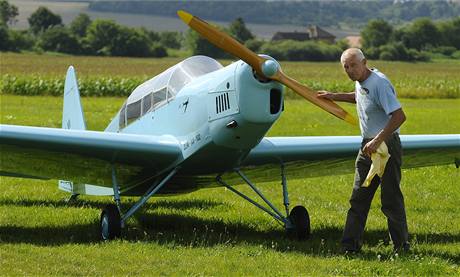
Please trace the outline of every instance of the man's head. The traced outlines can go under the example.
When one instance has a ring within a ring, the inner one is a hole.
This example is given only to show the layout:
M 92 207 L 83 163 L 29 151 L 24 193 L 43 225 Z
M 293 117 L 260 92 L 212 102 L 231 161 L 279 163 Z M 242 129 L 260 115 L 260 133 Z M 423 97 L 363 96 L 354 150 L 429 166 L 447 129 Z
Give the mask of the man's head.
M 361 50 L 357 48 L 349 48 L 342 53 L 341 60 L 342 65 L 349 78 L 353 81 L 364 81 L 368 76 L 368 69 L 366 63 L 367 62 Z

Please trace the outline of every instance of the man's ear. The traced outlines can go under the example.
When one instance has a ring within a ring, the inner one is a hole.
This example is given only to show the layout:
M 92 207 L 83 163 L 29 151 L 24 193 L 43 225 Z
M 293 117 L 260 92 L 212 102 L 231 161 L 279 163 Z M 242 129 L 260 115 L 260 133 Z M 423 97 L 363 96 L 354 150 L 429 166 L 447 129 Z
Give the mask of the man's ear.
M 367 65 L 367 59 L 365 58 L 362 60 L 363 64 L 363 65 Z

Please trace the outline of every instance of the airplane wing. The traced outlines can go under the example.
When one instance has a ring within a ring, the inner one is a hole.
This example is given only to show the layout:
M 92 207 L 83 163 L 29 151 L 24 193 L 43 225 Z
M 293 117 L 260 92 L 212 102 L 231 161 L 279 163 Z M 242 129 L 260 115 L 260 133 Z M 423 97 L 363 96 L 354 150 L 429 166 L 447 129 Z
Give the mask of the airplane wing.
M 361 136 L 318 136 L 316 137 L 266 137 L 251 151 L 243 162 L 241 168 L 244 173 L 252 180 L 260 182 L 278 180 L 280 172 L 280 163 L 284 164 L 289 178 L 301 178 L 350 173 L 354 173 L 354 162 L 361 143 Z M 456 163 L 458 167 L 460 156 L 460 134 L 451 135 L 402 135 L 401 139 L 403 150 L 403 168 L 409 168 Z
M 116 167 L 117 177 L 121 184 L 139 172 L 147 168 L 152 175 L 159 174 L 175 166 L 183 160 L 180 144 L 173 136 L 155 136 L 135 135 L 105 132 L 21 126 L 9 125 L 0 125 L 0 175 L 31 178 L 48 179 L 62 179 L 82 183 L 94 184 L 111 187 L 112 183 L 111 179 L 112 163 Z

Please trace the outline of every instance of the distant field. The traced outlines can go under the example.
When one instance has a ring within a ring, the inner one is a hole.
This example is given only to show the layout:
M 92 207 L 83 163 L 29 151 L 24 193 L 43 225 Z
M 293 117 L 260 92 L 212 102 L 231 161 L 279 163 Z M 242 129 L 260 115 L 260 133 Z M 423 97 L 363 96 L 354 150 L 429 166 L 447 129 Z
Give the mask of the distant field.
M 150 78 L 182 60 L 181 58 L 165 58 L 159 59 L 137 58 L 120 58 L 86 57 L 59 55 L 14 54 L 10 53 L 1 53 L 0 65 L 2 78 L 6 75 L 27 79 L 33 76 L 51 82 L 63 80 L 68 66 L 75 65 L 78 77 L 82 80 L 101 77 L 108 77 L 132 79 L 134 78 L 139 82 Z M 416 63 L 373 61 L 369 62 L 370 66 L 375 67 L 386 74 L 392 81 L 400 97 L 411 98 L 460 98 L 460 60 L 444 60 L 425 63 Z M 324 89 L 334 91 L 352 91 L 355 85 L 347 78 L 338 62 L 281 62 L 282 68 L 287 74 L 317 90 Z M 229 64 L 232 60 L 222 60 L 223 65 Z M 128 95 L 131 91 L 125 91 L 123 95 Z M 32 82 L 29 86 L 35 86 Z
M 93 19 L 108 19 L 113 20 L 122 25 L 133 27 L 142 27 L 159 32 L 164 31 L 178 31 L 183 32 L 189 28 L 177 17 L 170 17 L 140 14 L 126 13 L 102 12 L 93 11 L 88 9 L 88 3 L 81 1 L 69 1 L 15 0 L 11 2 L 19 8 L 18 22 L 12 28 L 23 29 L 28 28 L 28 17 L 40 6 L 45 6 L 55 13 L 59 14 L 66 25 L 70 23 L 79 13 L 86 13 Z M 289 32 L 298 31 L 305 32 L 306 26 L 301 26 L 289 24 L 262 24 L 246 23 L 247 26 L 257 37 L 270 40 L 274 33 L 279 32 Z M 359 30 L 351 29 L 346 29 L 342 30 L 330 28 L 324 28 L 329 32 L 333 33 L 339 39 L 349 35 L 354 35 L 359 34 Z M 228 26 L 228 22 L 209 21 L 222 26 Z M 235 13 L 235 19 L 238 17 Z
M 292 206 L 302 204 L 309 209 L 312 225 L 312 238 L 306 242 L 293 241 L 286 238 L 282 227 L 246 202 L 222 188 L 201 190 L 187 195 L 151 199 L 143 210 L 130 220 L 123 239 L 107 243 L 100 242 L 96 237 L 97 223 L 101 207 L 112 202 L 109 197 L 82 197 L 78 204 L 69 206 L 63 202 L 67 194 L 57 190 L 57 181 L 38 181 L 0 177 L 0 275 L 26 275 L 39 276 L 60 275 L 189 275 L 328 276 L 332 275 L 379 276 L 391 276 L 460 275 L 460 221 L 458 204 L 460 199 L 459 170 L 450 165 L 438 167 L 404 170 L 402 185 L 405 195 L 409 228 L 413 250 L 410 254 L 398 256 L 392 253 L 392 246 L 388 244 L 386 221 L 380 209 L 380 194 L 376 194 L 368 219 L 363 252 L 355 257 L 345 257 L 340 254 L 340 238 L 344 223 L 353 178 L 352 174 L 299 180 L 288 180 Z M 288 100 L 285 105 L 285 112 L 269 133 L 273 136 L 316 135 L 356 135 L 358 130 L 302 101 Z M 451 133 L 460 130 L 459 99 L 428 99 L 422 100 L 404 99 L 402 103 L 409 119 L 401 132 L 407 134 L 434 133 Z M 62 98 L 58 97 L 0 95 L 0 123 L 57 127 L 61 125 Z M 123 98 L 96 98 L 88 97 L 83 99 L 83 106 L 90 129 L 102 130 L 123 102 Z M 261 189 L 278 207 L 282 207 L 280 181 L 260 184 Z M 125 208 L 133 204 L 134 198 L 124 198 Z M 346 109 L 353 110 L 353 105 L 346 105 Z M 248 194 L 250 189 L 240 186 Z

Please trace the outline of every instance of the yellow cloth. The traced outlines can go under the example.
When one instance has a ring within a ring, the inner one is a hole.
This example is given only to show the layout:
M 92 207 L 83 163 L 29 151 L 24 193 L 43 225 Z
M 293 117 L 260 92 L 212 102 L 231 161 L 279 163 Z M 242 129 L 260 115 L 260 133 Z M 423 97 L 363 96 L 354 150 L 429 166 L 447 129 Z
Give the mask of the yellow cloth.
M 390 157 L 387 146 L 385 142 L 382 142 L 375 153 L 372 153 L 371 156 L 372 163 L 366 179 L 363 184 L 362 187 L 368 187 L 370 184 L 375 175 L 382 177 L 384 173 L 385 167 L 387 162 Z

